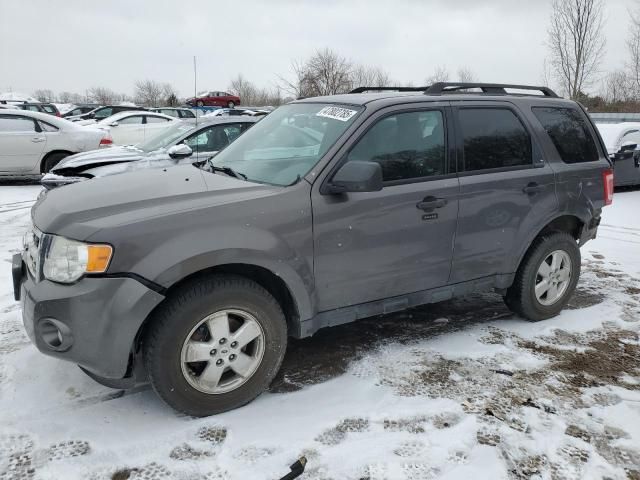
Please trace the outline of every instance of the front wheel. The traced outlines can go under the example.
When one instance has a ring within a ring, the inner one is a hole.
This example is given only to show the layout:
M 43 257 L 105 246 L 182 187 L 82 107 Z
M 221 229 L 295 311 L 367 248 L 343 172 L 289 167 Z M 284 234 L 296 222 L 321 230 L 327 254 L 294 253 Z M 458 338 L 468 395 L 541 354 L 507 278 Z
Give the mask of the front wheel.
M 245 405 L 265 390 L 278 372 L 286 350 L 287 332 L 285 317 L 278 302 L 261 286 L 246 278 L 234 276 L 212 276 L 187 283 L 174 292 L 155 314 L 144 345 L 146 364 L 153 387 L 163 400 L 177 410 L 193 416 L 206 416 L 223 412 Z
M 196 103 L 196 104 L 198 107 L 202 107 L 204 106 L 204 102 L 202 100 L 198 100 Z
M 510 309 L 521 316 L 532 321 L 542 320 L 555 316 L 564 308 L 574 292 L 579 278 L 581 265 L 581 256 L 576 240 L 569 234 L 562 232 L 554 232 L 537 239 L 530 248 L 519 267 L 513 285 L 508 289 L 504 298 L 505 302 Z
M 233 101 L 229 101 L 227 105 L 228 108 L 233 108 L 235 107 L 235 103 Z

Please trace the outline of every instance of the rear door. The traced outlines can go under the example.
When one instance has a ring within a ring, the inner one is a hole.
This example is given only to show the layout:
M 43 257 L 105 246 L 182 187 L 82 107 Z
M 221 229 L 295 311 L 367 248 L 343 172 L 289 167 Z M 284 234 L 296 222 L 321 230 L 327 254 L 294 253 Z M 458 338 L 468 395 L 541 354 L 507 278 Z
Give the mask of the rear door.
M 531 126 L 524 115 L 511 102 L 477 101 L 454 107 L 458 156 L 458 174 L 460 181 L 460 208 L 453 255 L 451 283 L 463 282 L 493 275 L 514 273 L 519 259 L 514 253 L 520 250 L 520 243 L 529 240 L 530 232 L 557 210 L 553 170 L 545 159 L 537 139 L 531 132 Z
M 172 124 L 170 119 L 158 116 L 150 115 L 145 115 L 145 122 L 143 125 L 144 135 L 144 139 L 147 140 L 152 138 L 157 135 Z
M 131 115 L 117 121 L 117 125 L 109 128 L 113 139 L 113 143 L 119 145 L 130 145 L 139 143 L 144 141 L 144 119 L 143 115 Z
M 39 164 L 46 146 L 46 137 L 42 132 L 38 124 L 31 118 L 25 116 L 17 115 L 0 114 L 0 172 L 20 172 L 39 171 Z
M 381 164 L 385 188 L 377 192 L 358 192 L 336 195 L 322 195 L 315 183 L 312 195 L 314 231 L 314 271 L 319 310 L 324 311 L 417 292 L 445 285 L 449 278 L 454 237 L 458 210 L 458 179 L 450 171 L 447 124 L 448 114 L 447 102 L 409 108 L 405 106 L 393 107 L 371 116 L 355 134 L 355 138 L 337 154 L 340 159 L 335 168 L 347 161 L 372 161 Z M 406 300 L 398 299 L 400 309 Z
M 587 221 L 598 215 L 604 204 L 603 170 L 611 168 L 607 153 L 597 140 L 596 131 L 586 114 L 577 104 L 568 102 L 563 105 L 556 106 L 542 105 L 532 105 L 532 113 L 547 134 L 543 136 L 544 145 L 549 152 L 549 156 L 554 160 L 553 167 L 557 177 L 557 190 L 561 210 L 574 213 Z

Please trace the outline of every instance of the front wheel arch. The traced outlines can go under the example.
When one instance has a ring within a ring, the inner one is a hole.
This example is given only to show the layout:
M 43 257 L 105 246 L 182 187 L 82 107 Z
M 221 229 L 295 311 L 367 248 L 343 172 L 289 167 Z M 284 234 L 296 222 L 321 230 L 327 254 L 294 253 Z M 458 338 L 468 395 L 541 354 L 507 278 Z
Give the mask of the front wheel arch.
M 44 174 L 48 171 L 46 168 L 48 163 L 52 157 L 61 156 L 60 161 L 67 156 L 73 155 L 73 152 L 68 151 L 64 150 L 54 150 L 47 153 L 42 159 L 40 163 L 40 173 Z

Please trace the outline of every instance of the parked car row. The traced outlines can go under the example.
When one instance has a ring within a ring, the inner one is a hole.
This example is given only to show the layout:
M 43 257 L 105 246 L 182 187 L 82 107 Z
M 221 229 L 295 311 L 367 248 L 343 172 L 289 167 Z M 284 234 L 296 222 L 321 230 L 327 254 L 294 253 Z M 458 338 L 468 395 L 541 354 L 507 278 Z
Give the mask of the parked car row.
M 37 112 L 41 112 L 59 117 L 62 117 L 58 109 L 54 104 L 50 103 L 29 102 L 7 101 L 1 101 L 0 106 L 4 109 L 18 109 Z

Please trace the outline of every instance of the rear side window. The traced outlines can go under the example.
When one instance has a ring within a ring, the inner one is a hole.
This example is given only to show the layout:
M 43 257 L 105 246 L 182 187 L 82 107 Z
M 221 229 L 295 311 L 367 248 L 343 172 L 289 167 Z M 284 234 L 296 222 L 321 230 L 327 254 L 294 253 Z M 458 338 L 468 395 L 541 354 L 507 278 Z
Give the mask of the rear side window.
M 533 107 L 532 111 L 544 128 L 554 144 L 562 160 L 569 164 L 596 161 L 599 157 L 596 144 L 583 117 L 576 109 L 552 107 Z
M 126 117 L 119 120 L 118 121 L 119 125 L 132 124 L 142 124 L 143 122 L 143 116 L 139 115 L 133 115 L 135 116 Z
M 146 123 L 150 124 L 153 123 L 164 123 L 169 121 L 169 119 L 163 117 L 149 116 L 150 115 L 146 116 Z
M 446 160 L 444 119 L 441 110 L 402 113 L 386 117 L 380 120 L 369 129 L 348 154 L 348 161 L 368 161 L 380 163 L 385 182 L 406 180 L 431 176 L 442 175 L 446 173 Z
M 194 113 L 188 110 L 181 110 L 180 113 L 182 118 L 195 118 L 195 117 Z
M 530 135 L 513 111 L 505 108 L 464 108 L 459 110 L 459 119 L 464 145 L 464 156 L 463 171 L 474 171 L 532 165 L 532 144 Z
M 4 115 L 0 115 L 0 132 L 36 132 L 35 125 L 33 120 L 29 118 L 13 116 Z

